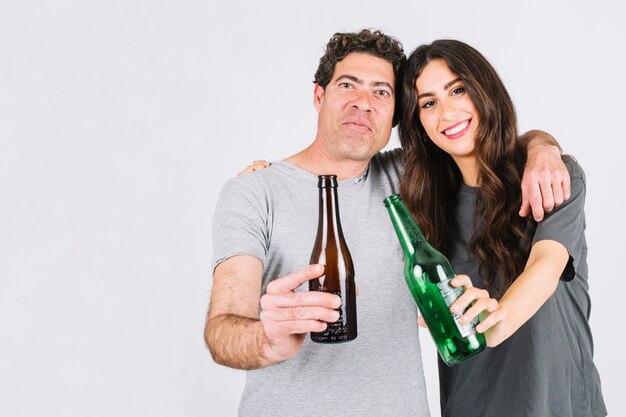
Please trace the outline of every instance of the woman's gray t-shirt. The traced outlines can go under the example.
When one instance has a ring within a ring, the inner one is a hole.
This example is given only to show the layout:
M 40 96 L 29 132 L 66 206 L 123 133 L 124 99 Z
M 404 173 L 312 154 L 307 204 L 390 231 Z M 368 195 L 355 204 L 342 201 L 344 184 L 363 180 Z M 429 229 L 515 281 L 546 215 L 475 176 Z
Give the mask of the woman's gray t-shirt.
M 601 391 L 599 375 L 593 361 L 593 341 L 589 325 L 590 303 L 588 288 L 587 247 L 584 234 L 585 226 L 584 210 L 585 190 L 585 178 L 583 170 L 572 158 L 565 161 L 571 177 L 571 198 L 550 213 L 538 225 L 533 237 L 533 243 L 547 239 L 556 241 L 564 245 L 571 257 L 555 292 L 529 321 L 502 344 L 494 348 L 490 348 L 460 364 L 450 368 L 439 360 L 442 417 L 601 417 L 607 414 Z M 475 286 L 485 288 L 479 273 L 479 259 L 468 250 L 474 227 L 474 213 L 478 189 L 462 185 L 458 193 L 455 217 L 456 231 L 450 258 L 456 273 L 470 275 Z

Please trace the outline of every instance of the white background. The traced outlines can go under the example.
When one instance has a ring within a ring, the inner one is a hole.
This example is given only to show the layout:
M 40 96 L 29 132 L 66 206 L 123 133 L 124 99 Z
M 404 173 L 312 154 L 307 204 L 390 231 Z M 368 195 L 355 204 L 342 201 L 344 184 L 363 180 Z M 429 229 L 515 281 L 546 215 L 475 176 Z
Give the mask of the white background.
M 621 171 L 624 147 L 626 7 L 623 2 L 603 0 L 591 2 L 415 1 L 216 2 L 200 1 L 2 1 L 0 7 L 0 416 L 234 416 L 246 374 L 213 364 L 201 338 L 211 285 L 211 215 L 222 183 L 254 159 L 282 159 L 305 147 L 314 138 L 316 115 L 312 102 L 312 78 L 326 42 L 334 32 L 376 27 L 402 40 L 408 53 L 419 44 L 447 36 L 463 40 L 482 51 L 500 72 L 517 106 L 521 131 L 539 127 L 554 134 L 568 153 L 574 154 L 587 172 L 587 216 L 595 359 L 601 374 L 605 399 L 612 417 L 626 415 L 618 384 L 623 383 L 622 312 L 624 241 L 624 185 L 614 177 Z M 432 414 L 438 416 L 435 352 L 425 332 L 422 338 Z

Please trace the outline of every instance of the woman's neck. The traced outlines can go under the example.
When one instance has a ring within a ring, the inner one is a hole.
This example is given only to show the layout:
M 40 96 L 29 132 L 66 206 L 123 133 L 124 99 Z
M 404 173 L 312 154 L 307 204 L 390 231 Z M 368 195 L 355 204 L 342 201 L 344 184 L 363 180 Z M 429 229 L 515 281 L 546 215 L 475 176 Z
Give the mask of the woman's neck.
M 461 157 L 453 157 L 454 160 L 462 175 L 462 179 L 463 183 L 469 186 L 476 187 L 478 186 L 478 164 L 475 156 L 471 156 Z

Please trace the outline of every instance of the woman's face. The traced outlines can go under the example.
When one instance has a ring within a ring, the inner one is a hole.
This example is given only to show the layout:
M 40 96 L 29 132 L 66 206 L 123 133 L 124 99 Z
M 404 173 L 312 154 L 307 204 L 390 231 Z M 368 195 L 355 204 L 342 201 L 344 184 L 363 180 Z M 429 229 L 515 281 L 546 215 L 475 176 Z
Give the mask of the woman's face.
M 478 113 L 466 90 L 463 82 L 458 75 L 451 71 L 444 59 L 436 59 L 427 64 L 416 81 L 416 86 L 418 97 L 418 108 L 420 120 L 429 138 L 442 150 L 451 155 L 460 168 L 469 159 L 474 162 L 474 144 L 475 136 L 479 123 Z

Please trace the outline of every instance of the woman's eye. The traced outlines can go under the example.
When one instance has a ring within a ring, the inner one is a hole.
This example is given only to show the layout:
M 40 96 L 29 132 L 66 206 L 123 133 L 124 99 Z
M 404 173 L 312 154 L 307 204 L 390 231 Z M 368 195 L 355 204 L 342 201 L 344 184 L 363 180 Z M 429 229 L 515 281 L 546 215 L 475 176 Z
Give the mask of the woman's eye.
M 429 100 L 422 103 L 421 108 L 429 108 L 433 106 L 434 105 L 434 101 L 433 100 Z
M 389 91 L 385 90 L 378 90 L 377 93 L 380 96 L 385 97 L 389 97 L 391 95 Z
M 465 92 L 465 88 L 463 86 L 459 86 L 459 87 L 454 88 L 452 92 L 453 95 L 457 95 L 462 94 Z

